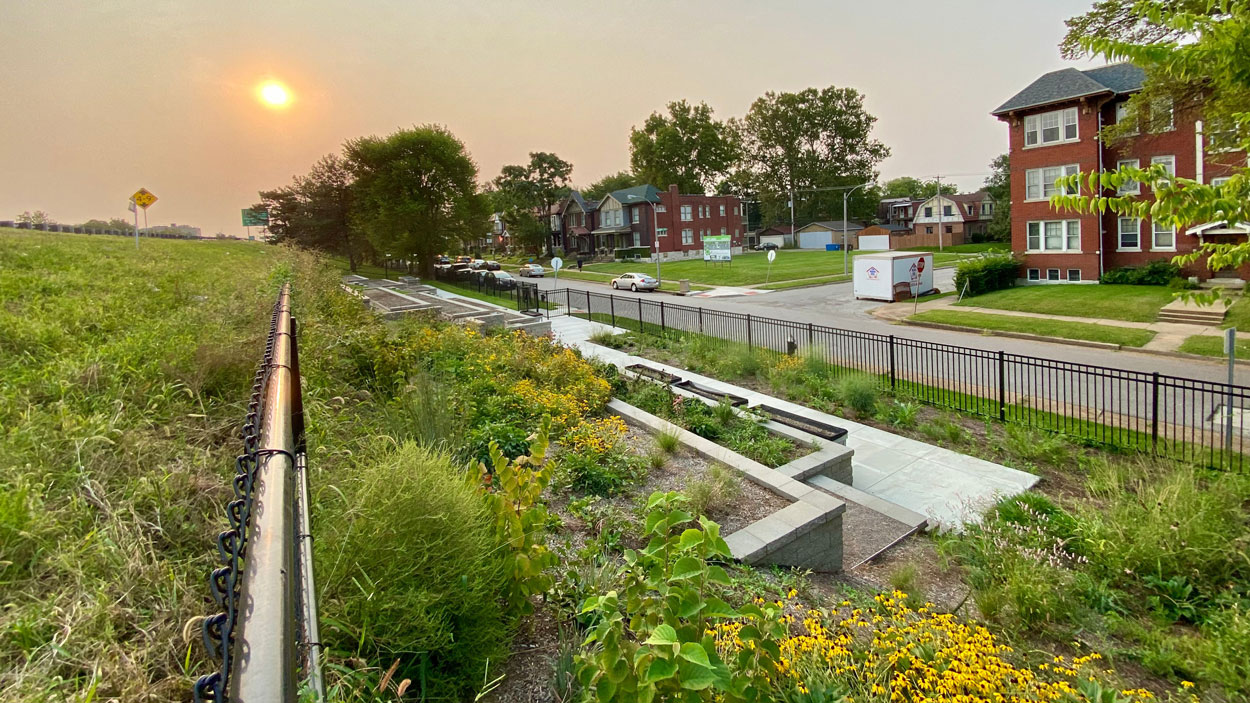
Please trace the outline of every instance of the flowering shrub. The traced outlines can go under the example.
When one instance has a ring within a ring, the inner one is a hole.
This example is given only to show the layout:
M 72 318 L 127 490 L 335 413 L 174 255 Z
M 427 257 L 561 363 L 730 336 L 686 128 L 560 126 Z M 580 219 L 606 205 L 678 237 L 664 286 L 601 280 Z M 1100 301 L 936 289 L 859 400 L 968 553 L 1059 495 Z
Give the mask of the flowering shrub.
M 560 479 L 556 482 L 594 495 L 610 495 L 645 475 L 646 469 L 642 459 L 629 453 L 621 442 L 626 430 L 625 424 L 619 417 L 612 416 L 602 418 L 583 420 L 567 433 L 563 441 L 564 450 L 560 457 Z

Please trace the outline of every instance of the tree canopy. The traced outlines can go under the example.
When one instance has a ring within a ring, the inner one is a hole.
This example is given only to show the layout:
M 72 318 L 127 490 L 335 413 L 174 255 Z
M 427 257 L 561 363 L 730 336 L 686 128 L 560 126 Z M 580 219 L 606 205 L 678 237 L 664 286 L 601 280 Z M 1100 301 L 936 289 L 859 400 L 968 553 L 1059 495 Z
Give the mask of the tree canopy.
M 842 215 L 842 189 L 876 180 L 876 166 L 891 153 L 885 145 L 870 136 L 876 118 L 864 109 L 862 95 L 854 89 L 831 86 L 823 89 L 809 88 L 796 93 L 766 93 L 755 101 L 746 115 L 737 126 L 742 135 L 745 162 L 759 193 L 765 221 L 780 221 L 788 218 L 789 193 L 794 192 L 796 218 L 804 221 Z M 869 217 L 874 214 L 876 198 L 860 189 L 851 199 L 851 214 L 858 217 Z
M 886 198 L 909 197 L 919 199 L 930 198 L 938 193 L 939 183 L 936 179 L 924 180 L 908 176 L 897 177 L 883 183 L 880 190 L 880 198 Z M 949 183 L 940 183 L 941 194 L 953 194 L 957 193 L 956 185 Z
M 1178 112 L 1197 109 L 1208 126 L 1222 135 L 1226 144 L 1243 152 L 1250 151 L 1250 54 L 1245 48 L 1250 40 L 1250 0 L 1200 2 L 1193 0 L 1107 0 L 1096 4 L 1091 12 L 1069 21 L 1069 32 L 1062 45 L 1067 56 L 1101 56 L 1111 61 L 1128 60 L 1145 69 L 1146 77 L 1142 92 L 1129 100 L 1130 114 L 1142 116 L 1160 99 L 1169 100 Z M 1243 155 L 1234 175 L 1219 187 L 1172 175 L 1161 163 L 1146 168 L 1122 167 L 1113 172 L 1078 174 L 1064 179 L 1072 195 L 1054 196 L 1052 205 L 1082 212 L 1106 210 L 1182 227 L 1211 222 L 1250 222 L 1250 181 Z M 1250 243 L 1221 245 L 1205 244 L 1193 254 L 1176 257 L 1182 262 L 1191 262 L 1209 253 L 1208 266 L 1213 270 L 1238 265 L 1250 259 Z M 1117 194 L 1117 189 L 1132 180 L 1149 185 L 1153 199 Z M 1123 136 L 1112 129 L 1112 137 Z
M 371 251 L 369 241 L 354 230 L 351 219 L 354 179 L 349 165 L 341 156 L 330 154 L 319 160 L 306 176 L 296 176 L 290 186 L 260 192 L 261 202 L 252 207 L 266 209 L 270 215 L 268 229 L 276 241 L 285 241 L 347 257 L 353 271 Z
M 994 158 L 990 164 L 991 172 L 982 186 L 995 202 L 993 215 L 988 227 L 988 236 L 991 241 L 1002 241 L 1009 242 L 1011 238 L 1011 208 L 1009 155 L 1005 153 Z
M 640 177 L 628 171 L 620 171 L 613 174 L 609 174 L 579 191 L 587 200 L 599 200 L 609 193 L 643 184 L 647 182 Z
M 572 165 L 550 152 L 532 152 L 527 165 L 503 165 L 500 175 L 491 182 L 495 195 L 493 199 L 494 204 L 502 213 L 504 221 L 513 237 L 527 247 L 536 248 L 549 241 L 550 228 L 548 214 L 552 206 L 568 192 Z
M 641 128 L 633 128 L 630 135 L 631 167 L 644 183 L 650 183 L 662 189 L 676 183 L 682 193 L 705 193 L 730 171 L 739 158 L 739 140 L 731 126 L 714 118 L 712 109 L 704 103 L 694 105 L 682 100 L 667 104 L 667 115 L 652 112 Z
M 488 214 L 485 201 L 477 187 L 477 167 L 460 141 L 444 127 L 428 125 L 399 131 L 386 137 L 369 136 L 349 141 L 345 147 L 346 158 L 355 180 L 351 218 L 353 225 L 367 236 L 379 253 L 396 257 L 415 257 L 421 275 L 431 275 L 435 256 L 450 249 L 453 244 L 480 236 L 486 225 Z

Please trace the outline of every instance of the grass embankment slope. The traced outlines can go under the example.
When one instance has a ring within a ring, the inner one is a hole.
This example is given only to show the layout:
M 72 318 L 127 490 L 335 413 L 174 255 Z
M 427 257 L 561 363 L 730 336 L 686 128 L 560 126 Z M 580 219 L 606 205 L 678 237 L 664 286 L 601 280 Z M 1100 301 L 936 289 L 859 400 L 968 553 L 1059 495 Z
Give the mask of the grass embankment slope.
M 1239 337 L 1250 332 L 1250 298 L 1243 296 L 1236 297 L 1228 309 L 1221 329 L 1236 328 L 1239 334 L 1236 353 L 1237 358 L 1242 359 L 1250 358 L 1250 339 L 1243 339 Z M 1222 335 L 1195 335 L 1187 338 L 1178 349 L 1183 352 L 1215 357 L 1225 357 Z M 1215 305 L 1223 305 L 1218 300 Z
M 1141 347 L 1154 338 L 1155 332 L 1143 329 L 1039 318 L 1027 316 L 1016 316 L 970 312 L 951 309 L 924 311 L 908 318 L 915 321 L 937 323 L 995 331 L 1030 334 L 1067 339 L 1115 344 L 1131 347 Z

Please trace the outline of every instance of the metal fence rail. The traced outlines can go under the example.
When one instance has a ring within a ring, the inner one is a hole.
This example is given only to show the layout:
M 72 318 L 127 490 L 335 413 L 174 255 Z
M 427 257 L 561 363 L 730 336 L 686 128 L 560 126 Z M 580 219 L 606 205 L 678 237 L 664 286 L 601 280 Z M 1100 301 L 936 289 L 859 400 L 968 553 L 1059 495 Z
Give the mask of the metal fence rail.
M 853 372 L 875 375 L 882 388 L 923 403 L 1065 434 L 1082 440 L 1205 464 L 1213 468 L 1245 470 L 1250 443 L 1245 410 L 1250 403 L 1250 387 L 1042 358 L 768 318 L 639 298 L 569 289 L 547 291 L 544 298 L 558 309 L 554 314 L 568 314 L 642 332 L 696 334 L 747 345 L 748 349 L 800 353 L 824 363 L 834 377 Z
M 298 358 L 297 323 L 290 310 L 290 284 L 284 285 L 275 305 L 263 359 L 256 374 L 242 436 L 245 450 L 237 459 L 233 485 L 235 497 L 227 506 L 229 528 L 218 536 L 217 547 L 223 566 L 211 572 L 210 590 L 222 611 L 203 620 L 203 640 L 208 652 L 220 662 L 220 669 L 198 679 L 193 692 L 197 701 L 295 701 L 303 688 L 319 701 L 324 699 L 308 508 L 307 462 Z
M 531 282 L 509 279 L 503 283 L 481 271 L 465 270 L 461 273 L 435 268 L 435 279 L 479 293 L 490 295 L 511 301 L 520 312 L 538 313 L 540 305 L 540 293 L 537 285 Z

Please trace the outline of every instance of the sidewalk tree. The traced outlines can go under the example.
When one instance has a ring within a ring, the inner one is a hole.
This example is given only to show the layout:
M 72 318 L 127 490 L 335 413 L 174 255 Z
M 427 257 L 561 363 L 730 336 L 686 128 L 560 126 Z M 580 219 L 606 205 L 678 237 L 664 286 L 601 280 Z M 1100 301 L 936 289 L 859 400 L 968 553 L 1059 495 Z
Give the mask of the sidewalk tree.
M 994 211 L 987 233 L 990 241 L 1011 242 L 1011 209 L 1009 155 L 1005 153 L 995 158 L 990 164 L 991 172 L 982 186 L 994 201 Z
M 549 152 L 532 152 L 527 165 L 505 165 L 491 184 L 497 194 L 496 200 L 513 237 L 529 248 L 536 249 L 550 243 L 551 235 L 549 216 L 552 206 L 568 193 L 572 164 Z
M 631 167 L 644 183 L 649 183 L 663 190 L 675 183 L 682 193 L 703 194 L 718 181 L 725 177 L 738 161 L 740 153 L 739 139 L 732 125 L 715 119 L 711 108 L 705 102 L 694 106 L 684 100 L 667 104 L 667 114 L 653 113 L 645 120 L 641 128 L 633 128 L 630 135 Z
M 1051 204 L 1079 212 L 1113 212 L 1183 227 L 1210 222 L 1250 222 L 1250 173 L 1246 167 L 1244 153 L 1250 150 L 1250 53 L 1244 49 L 1250 40 L 1250 0 L 1197 1 L 1193 0 L 1108 0 L 1097 3 L 1090 12 L 1068 21 L 1069 31 L 1061 47 L 1067 57 L 1101 56 L 1110 61 L 1129 61 L 1145 69 L 1144 89 L 1129 100 L 1129 114 L 1138 118 L 1105 133 L 1110 140 L 1128 137 L 1126 133 L 1158 111 L 1150 108 L 1168 102 L 1177 113 L 1198 109 L 1209 129 L 1227 146 L 1241 152 L 1236 172 L 1219 187 L 1173 176 L 1159 163 L 1146 168 L 1122 167 L 1113 172 L 1077 174 L 1063 180 L 1074 195 L 1054 196 Z M 1175 257 L 1178 263 L 1191 263 L 1208 254 L 1207 266 L 1213 271 L 1250 262 L 1250 244 L 1203 244 L 1196 252 Z M 1155 196 L 1151 199 L 1115 195 L 1120 186 L 1130 181 L 1145 183 Z
M 831 86 L 823 89 L 809 88 L 796 93 L 766 93 L 755 101 L 744 118 L 736 125 L 742 135 L 744 159 L 761 194 L 761 207 L 766 222 L 789 221 L 788 203 L 790 192 L 795 192 L 795 213 L 800 221 L 809 221 L 826 217 L 842 217 L 842 194 L 837 189 L 875 180 L 876 166 L 891 153 L 884 144 L 870 136 L 876 118 L 864 109 L 862 95 L 856 89 Z M 860 189 L 851 199 L 851 216 L 874 217 L 876 202 L 873 195 Z
M 435 256 L 450 249 L 452 244 L 470 240 L 483 234 L 488 215 L 484 197 L 478 191 L 476 166 L 460 140 L 442 126 L 427 125 L 398 131 L 386 137 L 369 136 L 352 140 L 345 145 L 346 160 L 355 179 L 351 220 L 358 230 L 366 234 L 378 252 L 398 258 L 415 256 L 420 275 L 431 276 Z

